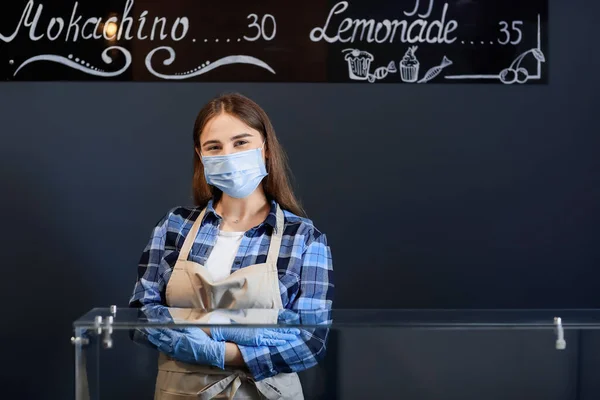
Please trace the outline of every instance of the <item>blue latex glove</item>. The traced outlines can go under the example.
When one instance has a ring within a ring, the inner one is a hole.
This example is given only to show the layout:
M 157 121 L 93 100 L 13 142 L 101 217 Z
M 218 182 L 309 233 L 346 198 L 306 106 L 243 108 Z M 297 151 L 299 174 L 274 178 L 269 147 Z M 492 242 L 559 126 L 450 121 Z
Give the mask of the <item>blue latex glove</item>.
M 150 304 L 142 306 L 140 310 L 146 318 L 148 322 L 163 323 L 169 323 L 174 321 L 169 311 L 169 308 L 165 306 L 157 304 Z
M 151 323 L 165 324 L 172 323 L 173 319 L 169 312 L 169 308 L 165 306 L 157 304 L 149 304 L 141 307 L 140 309 L 141 315 L 137 318 L 142 321 L 145 319 Z M 154 349 L 157 347 L 153 343 L 149 341 L 149 336 L 152 331 L 156 332 L 156 329 L 148 328 L 137 328 L 129 330 L 130 337 L 134 343 Z
M 268 328 L 256 328 L 226 327 L 216 326 L 210 328 L 212 338 L 217 341 L 227 341 L 246 346 L 280 346 L 285 344 L 298 338 L 300 334 L 300 330 L 296 328 L 278 328 L 274 329 Z
M 212 365 L 224 369 L 225 357 L 225 343 L 216 341 L 212 339 L 200 328 L 184 328 L 175 330 L 171 329 L 147 328 L 148 340 L 158 348 L 158 350 L 168 355 L 177 360 L 187 363 L 193 364 Z

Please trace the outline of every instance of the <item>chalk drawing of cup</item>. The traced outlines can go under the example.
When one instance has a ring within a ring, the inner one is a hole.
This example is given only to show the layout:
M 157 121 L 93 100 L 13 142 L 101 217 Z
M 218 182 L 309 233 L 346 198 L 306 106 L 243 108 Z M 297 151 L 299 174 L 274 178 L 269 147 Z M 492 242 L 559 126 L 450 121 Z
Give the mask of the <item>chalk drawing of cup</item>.
M 367 80 L 369 75 L 371 64 L 374 59 L 373 55 L 367 52 L 356 49 L 345 49 L 341 52 L 346 53 L 344 58 L 347 62 L 349 74 L 349 78 L 353 80 Z
M 399 66 L 401 78 L 402 82 L 412 83 L 418 81 L 420 64 L 418 60 L 415 55 L 418 46 L 411 46 L 406 52 L 402 60 L 400 61 Z

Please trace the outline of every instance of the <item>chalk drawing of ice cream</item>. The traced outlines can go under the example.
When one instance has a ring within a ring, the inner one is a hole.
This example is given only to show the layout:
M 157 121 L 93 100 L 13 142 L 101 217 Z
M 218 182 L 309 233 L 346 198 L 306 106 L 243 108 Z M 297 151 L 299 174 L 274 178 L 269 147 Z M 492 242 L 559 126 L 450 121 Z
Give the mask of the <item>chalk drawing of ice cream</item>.
M 400 73 L 402 81 L 410 83 L 418 81 L 419 67 L 420 65 L 418 60 L 415 55 L 418 46 L 413 46 L 408 48 L 403 58 L 399 63 Z
M 345 49 L 341 52 L 346 53 L 344 58 L 347 62 L 349 73 L 349 78 L 355 80 L 366 80 L 368 79 L 371 63 L 374 59 L 373 55 L 367 52 L 356 49 Z
M 397 71 L 394 60 L 393 62 L 392 60 L 387 66 L 383 66 L 376 69 L 374 73 L 368 75 L 368 81 L 373 84 L 376 80 L 380 80 L 385 78 L 388 74 L 389 73 L 396 73 Z
M 428 82 L 436 77 L 445 68 L 453 64 L 454 63 L 450 60 L 445 56 L 444 56 L 441 64 L 432 68 L 428 70 L 421 80 L 418 81 L 418 83 L 424 83 Z

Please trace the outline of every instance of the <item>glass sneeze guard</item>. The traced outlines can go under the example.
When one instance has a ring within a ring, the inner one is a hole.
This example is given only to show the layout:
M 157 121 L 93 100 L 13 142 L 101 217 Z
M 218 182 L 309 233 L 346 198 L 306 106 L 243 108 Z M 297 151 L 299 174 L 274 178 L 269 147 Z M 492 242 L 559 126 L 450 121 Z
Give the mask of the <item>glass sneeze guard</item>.
M 589 309 L 527 310 L 428 310 L 382 309 L 290 310 L 257 309 L 239 310 L 210 310 L 169 308 L 161 306 L 149 306 L 138 309 L 110 307 L 95 308 L 86 313 L 74 322 L 75 335 L 71 340 L 75 347 L 76 363 L 76 399 L 110 398 L 119 390 L 112 388 L 113 394 L 100 397 L 100 380 L 106 386 L 102 377 L 112 372 L 113 367 L 105 368 L 99 360 L 106 352 L 132 345 L 128 337 L 133 330 L 149 328 L 169 328 L 231 326 L 249 329 L 263 327 L 296 327 L 304 329 L 325 329 L 331 332 L 337 332 L 335 340 L 355 342 L 360 339 L 348 339 L 359 332 L 365 332 L 362 338 L 372 335 L 375 341 L 384 332 L 391 338 L 409 335 L 411 341 L 430 337 L 423 332 L 455 332 L 435 334 L 437 342 L 447 340 L 452 343 L 461 337 L 476 341 L 485 334 L 476 332 L 486 331 L 505 335 L 496 340 L 497 346 L 525 346 L 526 351 L 535 351 L 531 356 L 533 360 L 556 359 L 550 352 L 576 352 L 568 346 L 580 346 L 579 335 L 568 332 L 600 331 L 600 310 Z M 349 385 L 336 382 L 336 395 L 328 394 L 329 398 L 360 398 L 357 390 L 345 389 Z M 391 354 L 407 343 L 405 338 L 396 345 L 391 343 Z M 351 369 L 351 364 L 335 362 L 334 370 L 343 365 L 346 370 Z M 525 332 L 525 336 L 508 338 L 511 332 Z M 444 335 L 453 335 L 452 340 L 444 339 Z M 463 343 L 457 346 L 464 346 L 463 354 L 469 346 Z M 543 380 L 551 382 L 549 373 Z M 360 356 L 360 363 L 365 362 L 365 356 Z M 537 390 L 543 392 L 542 387 L 532 386 Z M 450 358 L 452 352 L 458 349 L 448 349 Z M 431 340 L 425 346 L 435 345 Z M 429 398 L 422 392 L 420 398 Z M 144 356 L 146 361 L 154 356 Z M 328 398 L 315 396 L 305 398 Z M 412 337 L 410 331 L 418 333 Z M 569 366 L 556 369 L 562 371 Z M 332 378 L 325 379 L 331 384 Z

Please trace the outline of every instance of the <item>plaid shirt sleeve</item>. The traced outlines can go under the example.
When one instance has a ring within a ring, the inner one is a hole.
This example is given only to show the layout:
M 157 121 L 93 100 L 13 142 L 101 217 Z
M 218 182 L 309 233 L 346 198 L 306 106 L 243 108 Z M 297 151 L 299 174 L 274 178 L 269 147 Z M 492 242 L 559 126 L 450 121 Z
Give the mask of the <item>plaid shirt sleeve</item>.
M 167 249 L 166 240 L 170 212 L 156 226 L 153 230 L 149 241 L 144 249 L 139 261 L 137 278 L 132 295 L 129 302 L 129 306 L 137 308 L 155 305 L 157 306 L 166 304 L 163 295 L 166 285 L 166 274 L 171 273 L 171 267 L 164 257 L 173 251 Z M 147 333 L 142 329 L 134 329 L 129 331 L 130 338 L 136 343 L 154 349 L 156 347 L 150 343 L 147 337 Z
M 139 307 L 150 304 L 161 304 L 165 305 L 164 293 L 166 288 L 166 283 L 172 270 L 173 257 L 168 257 L 174 250 L 172 246 L 167 246 L 166 243 L 170 211 L 156 226 L 153 231 L 151 237 L 140 258 L 138 265 L 138 272 L 137 280 L 134 287 L 133 294 L 129 302 L 130 307 Z
M 301 329 L 301 334 L 297 339 L 282 346 L 260 346 L 254 347 L 238 345 L 244 360 L 255 380 L 261 380 L 282 373 L 296 372 L 308 369 L 314 366 L 324 358 L 328 328 Z M 331 252 L 324 234 L 318 234 L 303 253 L 299 295 L 289 308 L 293 310 L 331 310 L 333 297 L 332 266 Z

